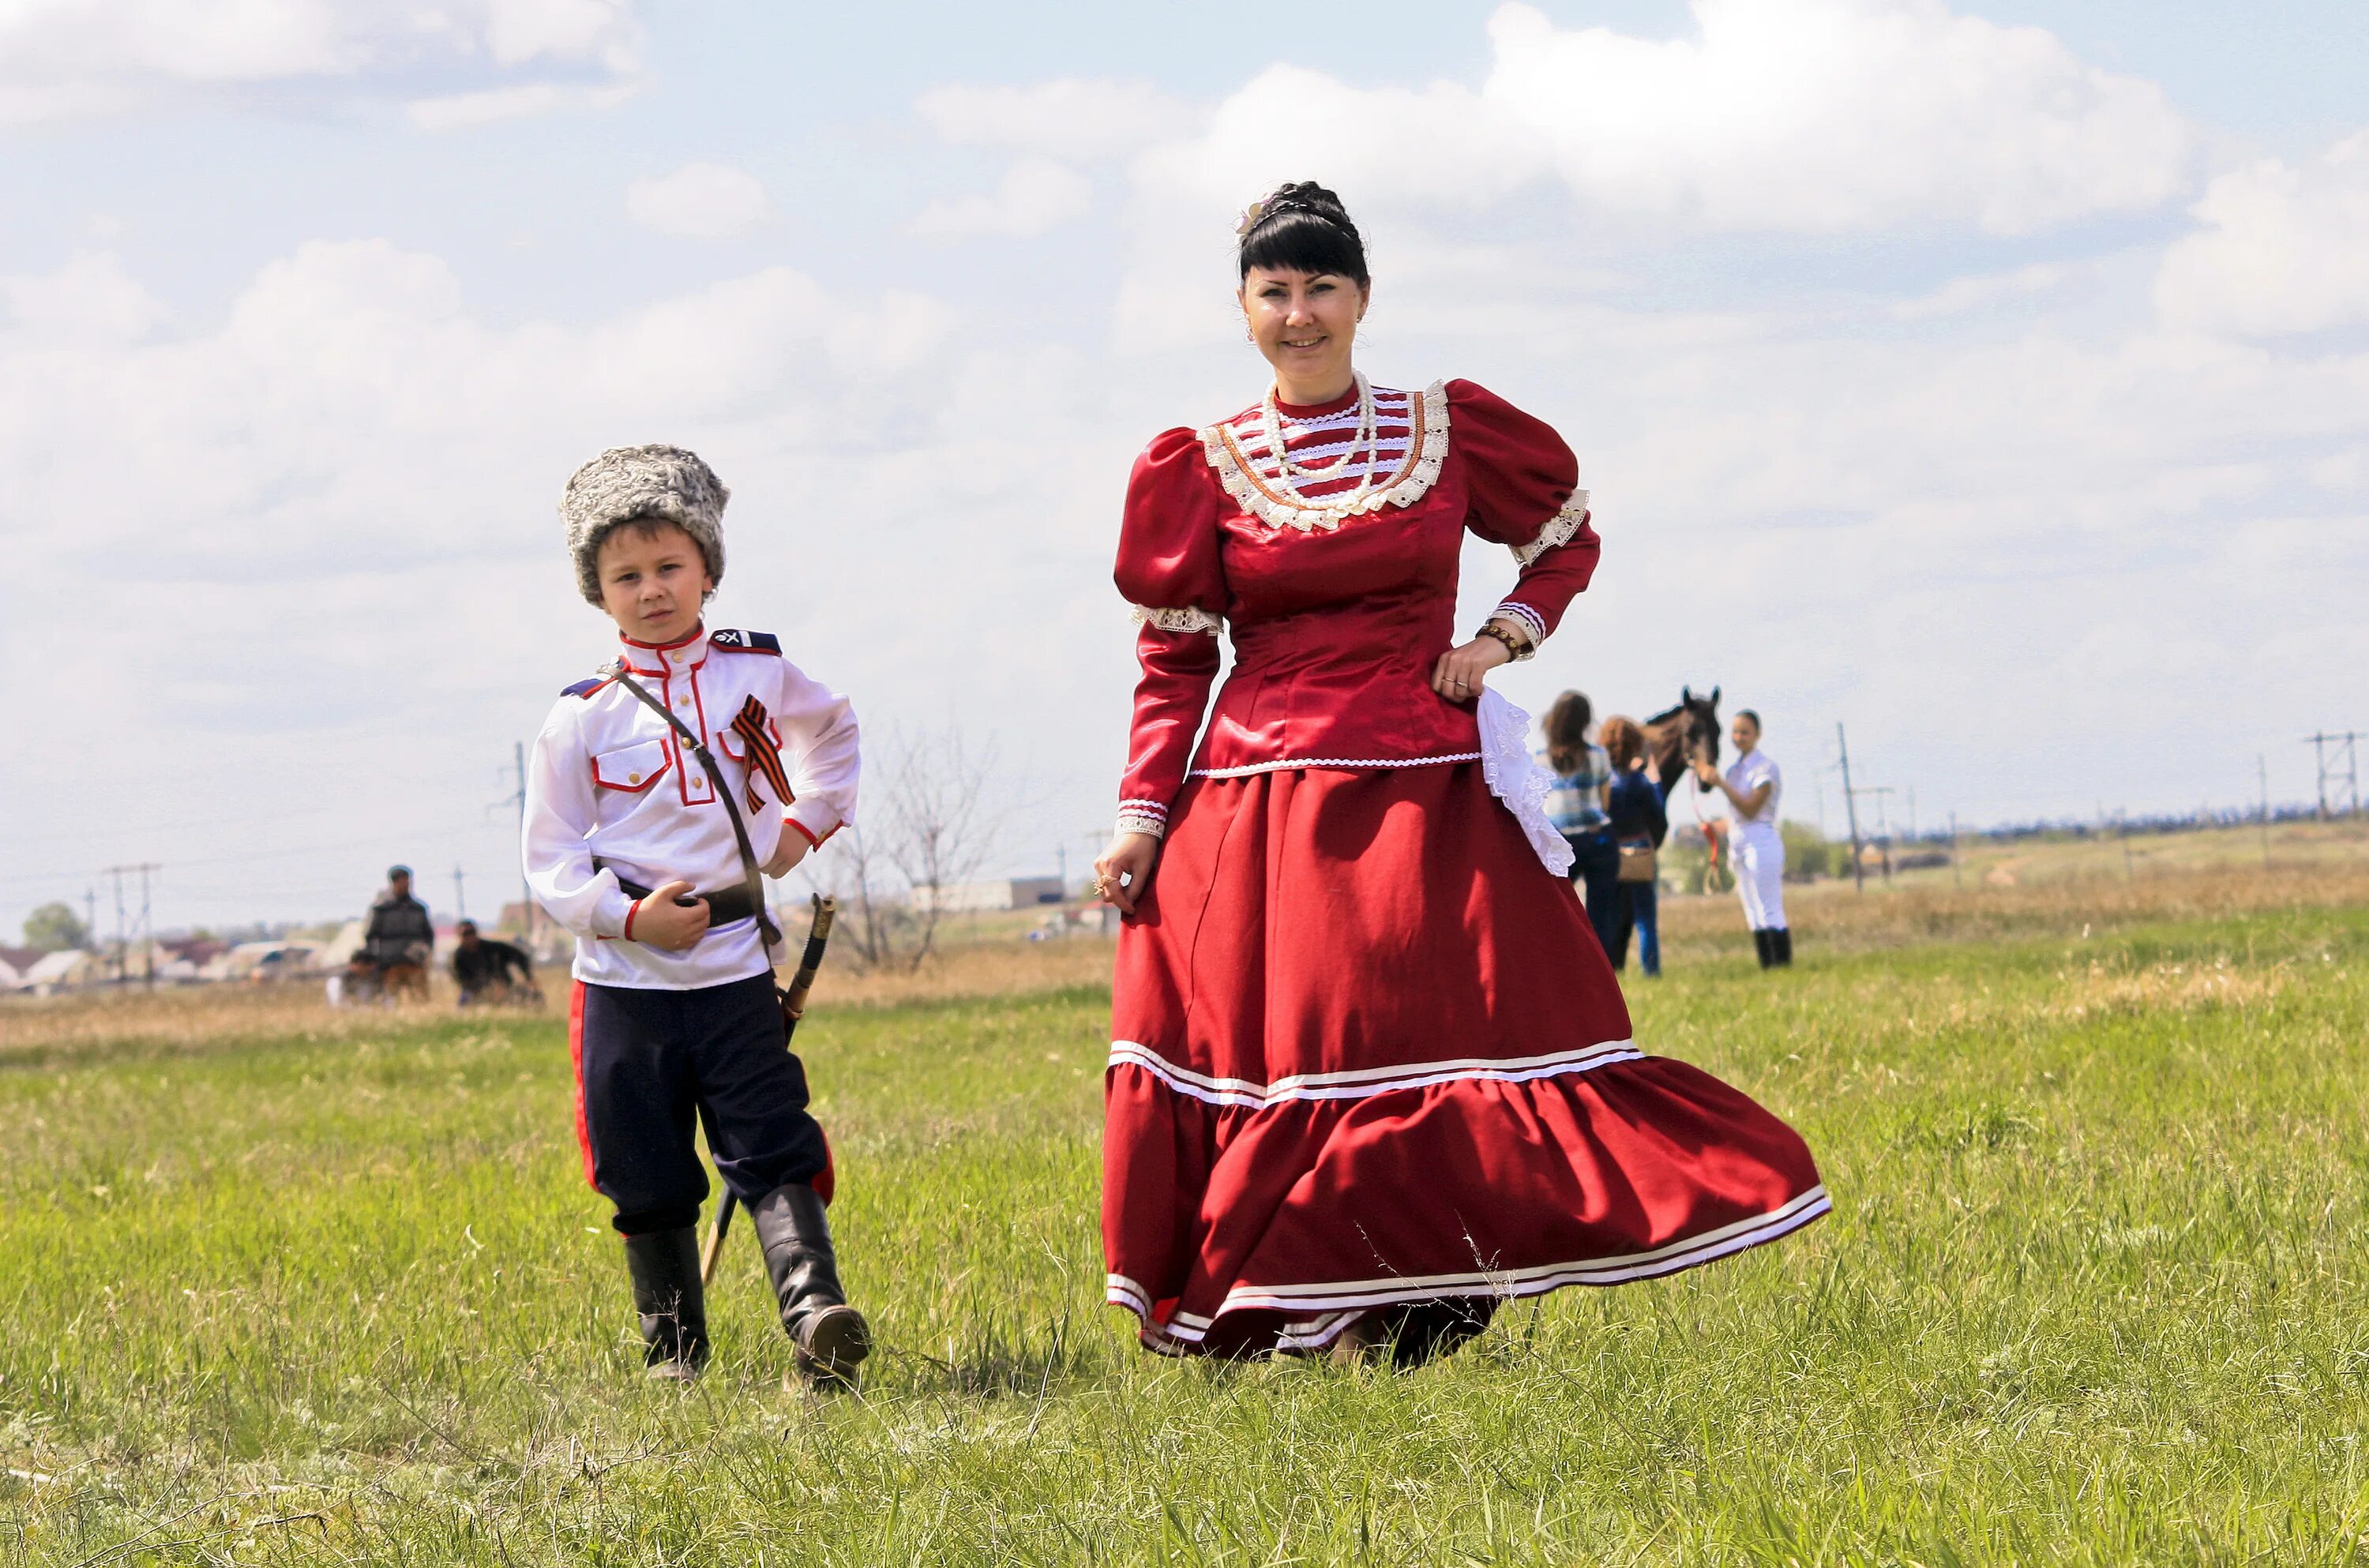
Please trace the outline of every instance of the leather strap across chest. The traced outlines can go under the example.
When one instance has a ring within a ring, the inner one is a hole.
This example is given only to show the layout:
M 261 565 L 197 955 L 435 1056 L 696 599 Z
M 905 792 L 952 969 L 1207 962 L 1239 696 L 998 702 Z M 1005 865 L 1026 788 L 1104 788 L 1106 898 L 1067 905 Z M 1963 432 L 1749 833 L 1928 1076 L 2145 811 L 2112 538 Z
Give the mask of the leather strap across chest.
M 611 664 L 604 672 L 664 721 L 705 770 L 715 787 L 715 796 L 723 804 L 732 827 L 744 875 L 746 895 L 768 949 L 781 945 L 783 935 L 767 910 L 761 872 L 741 812 L 713 754 L 699 736 L 635 679 L 621 658 Z M 711 903 L 711 916 L 722 912 Z

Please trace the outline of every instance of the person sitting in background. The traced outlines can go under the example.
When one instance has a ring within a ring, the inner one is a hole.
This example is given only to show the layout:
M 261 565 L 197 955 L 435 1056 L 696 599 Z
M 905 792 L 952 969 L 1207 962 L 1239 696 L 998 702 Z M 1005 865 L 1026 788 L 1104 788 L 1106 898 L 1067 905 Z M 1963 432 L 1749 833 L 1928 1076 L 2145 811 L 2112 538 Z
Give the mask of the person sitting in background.
M 371 907 L 361 951 L 383 979 L 388 970 L 406 966 L 424 966 L 433 953 L 434 933 L 428 909 L 412 894 L 412 873 L 406 865 L 390 867 L 388 889 Z
M 1590 700 L 1579 691 L 1565 691 L 1553 702 L 1543 725 L 1546 742 L 1543 760 L 1555 781 L 1545 800 L 1549 822 L 1570 844 L 1574 857 L 1569 876 L 1582 892 L 1589 918 L 1600 945 L 1609 954 L 1619 920 L 1617 883 L 1618 853 L 1610 832 L 1605 800 L 1612 772 L 1605 749 L 1585 738 L 1593 716 Z
M 505 941 L 483 939 L 475 921 L 460 921 L 450 967 L 459 990 L 458 1006 L 521 1001 L 532 991 L 531 959 L 523 950 Z
M 1624 968 L 1631 932 L 1636 935 L 1642 975 L 1656 979 L 1660 973 L 1657 908 L 1657 852 L 1666 837 L 1668 825 L 1662 792 L 1646 767 L 1645 737 L 1634 719 L 1614 715 L 1600 726 L 1599 741 L 1612 762 L 1612 780 L 1608 792 L 1608 830 L 1616 847 L 1618 921 L 1606 953 L 1616 972 Z

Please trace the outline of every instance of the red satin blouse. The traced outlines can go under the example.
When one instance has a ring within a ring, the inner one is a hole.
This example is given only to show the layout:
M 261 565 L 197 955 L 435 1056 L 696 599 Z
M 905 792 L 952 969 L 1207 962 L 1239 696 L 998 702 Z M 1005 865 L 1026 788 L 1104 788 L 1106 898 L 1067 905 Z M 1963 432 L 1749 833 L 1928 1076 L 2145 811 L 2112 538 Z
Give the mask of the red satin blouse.
M 1201 432 L 1179 427 L 1156 437 L 1136 464 L 1127 501 L 1114 578 L 1143 620 L 1129 757 L 1122 783 L 1121 825 L 1157 831 L 1190 771 L 1226 777 L 1285 767 L 1393 767 L 1474 760 L 1480 751 L 1473 702 L 1442 699 L 1428 683 L 1436 658 L 1454 645 L 1459 546 L 1465 530 L 1515 550 L 1521 572 L 1501 611 L 1543 639 L 1589 579 L 1599 554 L 1571 450 L 1551 428 L 1470 382 L 1451 381 L 1423 394 L 1375 389 L 1385 500 L 1328 526 L 1310 526 L 1264 444 L 1262 411 L 1255 407 Z M 1320 407 L 1278 406 L 1292 459 L 1316 467 L 1350 446 L 1356 392 Z M 1193 747 L 1219 660 L 1215 631 L 1222 619 L 1236 654 L 1196 753 Z M 1311 500 L 1349 489 L 1351 481 L 1300 478 L 1298 491 Z

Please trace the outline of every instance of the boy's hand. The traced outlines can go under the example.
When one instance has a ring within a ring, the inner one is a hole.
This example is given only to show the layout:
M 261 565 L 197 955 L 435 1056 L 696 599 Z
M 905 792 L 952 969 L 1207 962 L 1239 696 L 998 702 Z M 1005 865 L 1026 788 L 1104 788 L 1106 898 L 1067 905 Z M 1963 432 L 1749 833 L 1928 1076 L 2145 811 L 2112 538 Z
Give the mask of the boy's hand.
M 632 940 L 670 951 L 684 951 L 702 939 L 709 925 L 709 907 L 704 899 L 695 899 L 685 905 L 675 900 L 692 891 L 690 883 L 679 879 L 667 882 L 637 903 L 634 916 Z
M 802 862 L 811 847 L 802 833 L 785 825 L 782 831 L 778 847 L 772 859 L 761 868 L 765 876 L 777 878 L 782 877 Z

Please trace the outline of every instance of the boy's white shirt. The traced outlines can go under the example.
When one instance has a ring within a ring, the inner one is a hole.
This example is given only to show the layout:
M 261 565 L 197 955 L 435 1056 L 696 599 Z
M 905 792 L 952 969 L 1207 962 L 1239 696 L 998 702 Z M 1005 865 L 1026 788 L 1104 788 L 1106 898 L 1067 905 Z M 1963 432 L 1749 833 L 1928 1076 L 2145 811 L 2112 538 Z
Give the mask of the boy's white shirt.
M 688 990 L 727 983 L 766 972 L 786 955 L 766 952 L 754 919 L 712 929 L 688 951 L 671 952 L 624 937 L 633 901 L 619 888 L 619 876 L 650 887 L 681 878 L 703 894 L 743 887 L 746 877 L 720 788 L 734 789 L 760 866 L 772 859 L 784 832 L 800 832 L 817 846 L 853 814 L 860 765 L 857 725 L 851 704 L 775 653 L 715 647 L 704 626 L 683 643 L 662 648 L 625 641 L 623 651 L 635 680 L 703 738 L 727 775 L 714 781 L 663 721 L 613 679 L 559 697 L 536 740 L 527 776 L 523 853 L 529 887 L 541 906 L 578 937 L 573 975 L 581 981 L 635 989 Z M 785 807 L 747 757 L 731 724 L 751 695 L 764 707 L 795 800 Z M 762 803 L 750 809 L 752 786 Z

